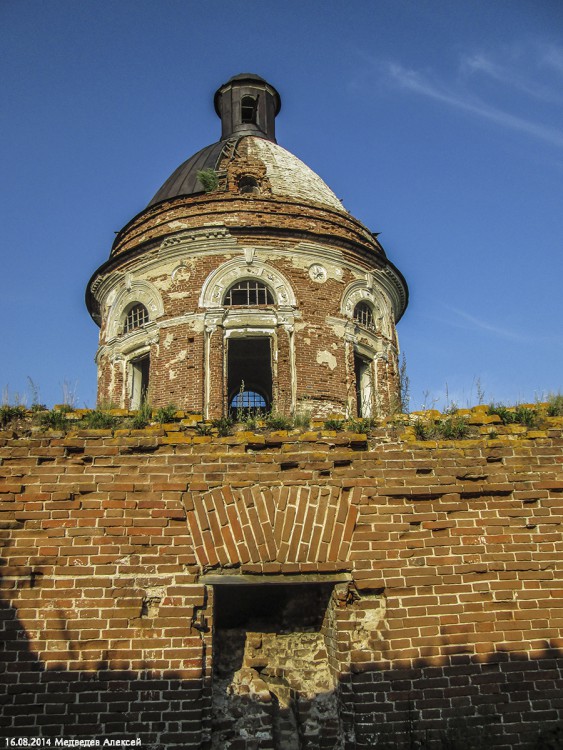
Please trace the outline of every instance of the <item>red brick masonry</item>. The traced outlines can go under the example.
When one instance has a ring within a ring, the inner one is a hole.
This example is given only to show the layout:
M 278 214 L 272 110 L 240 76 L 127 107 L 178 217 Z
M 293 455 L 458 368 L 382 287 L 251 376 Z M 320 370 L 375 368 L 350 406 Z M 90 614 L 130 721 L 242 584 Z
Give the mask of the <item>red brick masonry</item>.
M 323 632 L 341 721 L 338 738 L 303 738 L 301 747 L 407 747 L 413 732 L 438 744 L 441 732 L 458 733 L 471 748 L 475 731 L 492 748 L 536 747 L 537 737 L 561 723 L 562 576 L 563 442 L 560 426 L 542 432 L 463 441 L 417 443 L 400 440 L 394 427 L 382 428 L 369 437 L 345 433 L 240 433 L 228 438 L 190 437 L 177 431 L 79 431 L 71 435 L 18 437 L 12 431 L 0 432 L 0 486 L 3 550 L 1 617 L 3 641 L 1 734 L 8 737 L 139 737 L 145 747 L 210 747 L 213 730 L 212 695 L 214 588 L 203 575 L 247 575 L 247 581 L 336 581 Z M 231 747 L 274 748 L 275 740 L 254 738 Z

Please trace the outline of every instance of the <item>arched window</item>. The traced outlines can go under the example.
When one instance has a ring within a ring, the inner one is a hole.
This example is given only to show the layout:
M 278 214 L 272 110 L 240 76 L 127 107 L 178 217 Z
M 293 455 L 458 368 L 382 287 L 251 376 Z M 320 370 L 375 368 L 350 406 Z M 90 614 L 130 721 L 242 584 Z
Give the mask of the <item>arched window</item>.
M 354 307 L 353 319 L 359 324 L 371 330 L 375 330 L 375 325 L 372 308 L 367 302 L 360 302 Z
M 142 327 L 149 322 L 149 316 L 147 308 L 140 303 L 136 303 L 127 312 L 124 323 L 124 333 L 128 333 Z
M 244 96 L 241 101 L 241 119 L 242 123 L 249 123 L 256 124 L 256 119 L 257 101 L 254 97 L 248 96 Z
M 244 280 L 236 283 L 229 288 L 224 299 L 225 306 L 250 306 L 257 305 L 274 304 L 274 300 L 270 290 L 263 282 L 252 280 Z

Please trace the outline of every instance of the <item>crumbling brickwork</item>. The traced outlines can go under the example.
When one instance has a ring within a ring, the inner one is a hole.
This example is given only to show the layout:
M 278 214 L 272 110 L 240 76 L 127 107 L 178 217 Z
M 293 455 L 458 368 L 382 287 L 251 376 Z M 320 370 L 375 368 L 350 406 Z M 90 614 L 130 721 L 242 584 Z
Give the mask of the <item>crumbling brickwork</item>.
M 199 437 L 174 429 L 82 431 L 64 436 L 0 434 L 0 463 L 3 552 L 1 620 L 6 657 L 2 667 L 3 736 L 138 737 L 150 748 L 332 748 L 411 747 L 414 740 L 440 747 L 440 737 L 462 738 L 464 747 L 531 748 L 561 722 L 562 524 L 563 494 L 561 426 L 547 430 L 462 441 L 417 443 L 397 437 L 397 427 L 381 428 L 370 436 L 324 432 L 254 434 L 242 432 L 226 438 Z M 295 513 L 287 539 L 275 516 L 286 508 Z M 332 502 L 343 517 L 328 522 Z

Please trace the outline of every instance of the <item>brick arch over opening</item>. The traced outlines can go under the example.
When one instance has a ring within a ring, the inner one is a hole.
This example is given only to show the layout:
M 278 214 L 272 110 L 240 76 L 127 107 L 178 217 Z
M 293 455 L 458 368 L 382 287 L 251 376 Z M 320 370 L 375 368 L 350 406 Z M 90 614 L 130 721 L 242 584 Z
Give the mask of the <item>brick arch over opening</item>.
M 246 279 L 254 279 L 262 282 L 268 286 L 272 292 L 276 305 L 295 307 L 296 303 L 295 295 L 289 281 L 275 268 L 255 259 L 249 263 L 245 258 L 237 258 L 223 264 L 209 275 L 203 285 L 199 303 L 201 307 L 205 308 L 221 306 L 226 291 L 234 282 Z

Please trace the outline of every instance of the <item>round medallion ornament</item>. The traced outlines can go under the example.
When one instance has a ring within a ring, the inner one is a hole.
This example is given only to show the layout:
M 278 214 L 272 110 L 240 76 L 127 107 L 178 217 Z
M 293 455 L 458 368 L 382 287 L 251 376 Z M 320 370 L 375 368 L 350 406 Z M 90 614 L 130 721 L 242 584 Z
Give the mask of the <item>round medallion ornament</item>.
M 312 264 L 309 269 L 309 275 L 312 280 L 318 283 L 324 283 L 327 278 L 327 272 L 325 268 L 320 264 Z

